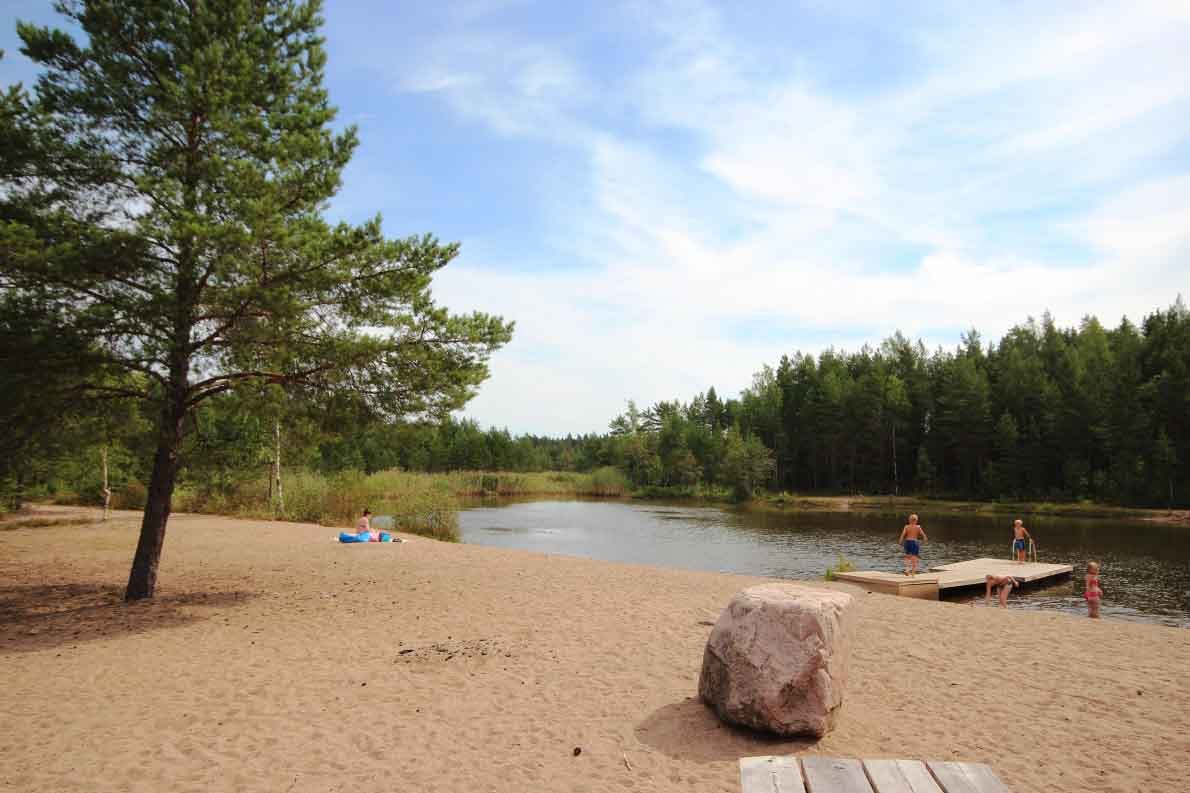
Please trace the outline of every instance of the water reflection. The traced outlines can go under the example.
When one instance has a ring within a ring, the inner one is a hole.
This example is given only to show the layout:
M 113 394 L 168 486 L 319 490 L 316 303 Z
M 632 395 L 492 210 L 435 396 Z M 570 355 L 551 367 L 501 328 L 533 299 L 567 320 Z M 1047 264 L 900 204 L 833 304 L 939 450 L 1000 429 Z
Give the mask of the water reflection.
M 863 513 L 777 513 L 703 507 L 575 500 L 489 504 L 465 510 L 459 515 L 463 542 L 655 565 L 796 579 L 818 579 L 842 554 L 862 569 L 900 571 L 901 557 L 897 541 L 902 521 Z M 1085 614 L 1081 578 L 1087 560 L 1097 559 L 1102 565 L 1103 617 L 1190 626 L 1190 534 L 1181 526 L 1141 522 L 1037 517 L 1025 522 L 1036 539 L 1040 561 L 1073 564 L 1076 572 L 1070 581 L 1040 590 L 1028 591 L 1010 601 L 1013 607 L 1053 609 Z M 1009 558 L 1011 541 L 1011 516 L 931 516 L 927 505 L 920 513 L 930 541 L 923 546 L 923 564 L 933 565 L 986 556 Z

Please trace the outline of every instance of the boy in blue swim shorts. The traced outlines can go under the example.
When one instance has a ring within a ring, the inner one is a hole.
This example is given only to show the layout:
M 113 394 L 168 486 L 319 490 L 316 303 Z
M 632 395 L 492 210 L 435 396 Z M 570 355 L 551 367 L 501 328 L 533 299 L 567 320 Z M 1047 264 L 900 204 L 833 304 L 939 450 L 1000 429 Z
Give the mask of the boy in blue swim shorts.
M 918 515 L 912 514 L 908 518 L 909 522 L 903 528 L 899 541 L 904 550 L 905 576 L 916 575 L 920 554 L 920 543 L 929 540 L 923 528 L 918 522 Z
M 1013 545 L 1013 551 L 1016 562 L 1022 564 L 1026 562 L 1027 542 L 1032 539 L 1030 533 L 1023 525 L 1021 519 L 1015 519 L 1013 527 L 1014 536 Z

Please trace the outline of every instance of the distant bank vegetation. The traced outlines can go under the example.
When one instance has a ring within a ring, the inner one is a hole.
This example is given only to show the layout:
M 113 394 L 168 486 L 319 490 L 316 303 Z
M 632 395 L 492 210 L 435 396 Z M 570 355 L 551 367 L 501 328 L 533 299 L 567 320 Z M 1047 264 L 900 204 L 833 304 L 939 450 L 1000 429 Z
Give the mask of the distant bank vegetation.
M 394 470 L 368 474 L 352 471 L 329 474 L 306 471 L 283 477 L 280 496 L 267 480 L 243 481 L 231 491 L 183 489 L 175 496 L 176 510 L 258 517 L 266 517 L 339 526 L 350 525 L 366 506 L 376 515 L 392 517 L 394 529 L 446 540 L 458 540 L 457 513 L 464 498 L 488 496 L 621 497 L 629 493 L 627 480 L 613 467 L 585 473 L 565 472 L 483 472 L 463 471 L 435 474 Z
M 462 471 L 436 474 L 395 470 L 366 474 L 356 471 L 329 473 L 302 471 L 282 476 L 280 490 L 267 478 L 240 481 L 229 487 L 212 488 L 184 485 L 175 492 L 173 504 L 174 512 L 192 512 L 320 523 L 331 526 L 350 526 L 366 507 L 376 515 L 392 518 L 394 529 L 446 540 L 458 540 L 457 513 L 464 499 L 488 496 L 513 497 L 623 497 L 630 494 L 628 481 L 617 469 L 608 467 L 589 472 L 484 472 Z M 143 486 L 134 481 L 117 492 L 112 506 L 118 508 L 143 509 L 146 496 Z M 64 502 L 92 501 L 72 491 L 58 491 L 53 497 Z
M 971 330 L 956 349 L 929 351 L 897 334 L 876 348 L 782 357 L 775 368 L 765 366 L 738 398 L 721 399 L 713 388 L 690 399 L 638 408 L 631 400 L 605 433 L 560 437 L 518 436 L 468 420 L 392 421 L 347 397 L 316 402 L 299 392 L 233 390 L 202 405 L 186 444 L 174 509 L 264 515 L 344 525 L 365 505 L 392 513 L 407 530 L 449 535 L 459 499 L 478 496 L 681 497 L 750 501 L 765 509 L 906 509 L 905 497 L 928 498 L 946 509 L 1121 516 L 1139 507 L 1190 507 L 1190 314 L 1180 300 L 1135 326 L 1126 320 L 1110 331 L 1088 316 L 1077 328 L 1060 329 L 1048 316 L 1016 326 L 996 343 L 986 344 Z M 9 508 L 26 498 L 101 502 L 100 458 L 105 457 L 117 505 L 141 506 L 153 448 L 153 419 L 131 407 L 84 421 L 62 420 L 38 455 L 0 472 L 0 494 Z M 284 500 L 270 485 L 280 467 Z

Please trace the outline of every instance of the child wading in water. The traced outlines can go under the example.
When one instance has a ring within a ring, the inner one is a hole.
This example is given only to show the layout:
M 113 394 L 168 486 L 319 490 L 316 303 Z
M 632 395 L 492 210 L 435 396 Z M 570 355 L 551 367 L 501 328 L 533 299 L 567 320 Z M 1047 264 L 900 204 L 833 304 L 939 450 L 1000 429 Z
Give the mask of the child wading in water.
M 904 550 L 905 575 L 916 575 L 920 553 L 920 542 L 929 540 L 923 528 L 918 522 L 918 517 L 915 513 L 908 517 L 909 522 L 903 528 L 899 541 Z
M 998 589 L 998 596 L 1000 607 L 1006 608 L 1009 594 L 1015 588 L 1019 588 L 1022 583 L 1020 579 L 1010 576 L 987 575 L 985 578 L 986 585 L 985 594 L 985 605 L 990 605 L 991 596 L 994 589 Z
M 1089 616 L 1097 620 L 1100 616 L 1100 601 L 1102 594 L 1099 579 L 1099 564 L 1095 561 L 1089 561 L 1087 567 L 1087 572 L 1085 578 L 1085 589 L 1084 596 L 1087 602 Z
M 1027 541 L 1032 539 L 1028 531 L 1023 525 L 1021 519 L 1015 519 L 1013 526 L 1014 537 L 1013 544 L 1013 550 L 1017 563 L 1025 563 L 1027 551 Z

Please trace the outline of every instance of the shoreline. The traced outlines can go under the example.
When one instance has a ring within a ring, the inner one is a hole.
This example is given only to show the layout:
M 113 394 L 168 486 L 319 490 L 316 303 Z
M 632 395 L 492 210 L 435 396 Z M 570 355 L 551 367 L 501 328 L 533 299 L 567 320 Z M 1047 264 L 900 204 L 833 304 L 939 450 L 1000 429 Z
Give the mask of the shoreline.
M 1025 502 L 969 501 L 910 496 L 804 496 L 784 494 L 766 494 L 747 502 L 733 502 L 728 499 L 695 495 L 633 495 L 611 496 L 544 491 L 505 494 L 497 493 L 456 493 L 462 508 L 494 502 L 521 502 L 555 500 L 605 501 L 647 504 L 689 504 L 768 512 L 852 513 L 902 518 L 912 511 L 928 511 L 950 515 L 1052 517 L 1112 520 L 1131 520 L 1171 524 L 1190 524 L 1190 510 L 1138 508 L 1086 502 Z
M 157 598 L 129 605 L 120 600 L 136 536 L 137 513 L 118 513 L 113 521 L 0 530 L 0 670 L 15 717 L 0 722 L 0 781 L 26 792 L 79 791 L 380 791 L 738 791 L 738 757 L 761 754 L 958 759 L 989 763 L 1014 792 L 1082 789 L 1095 791 L 1174 790 L 1188 787 L 1190 770 L 1164 761 L 1190 752 L 1190 631 L 1156 625 L 1093 620 L 1052 613 L 859 594 L 849 687 L 834 730 L 820 741 L 779 740 L 725 727 L 697 699 L 697 682 L 706 635 L 733 593 L 767 579 L 625 564 L 430 540 L 406 534 L 404 544 L 339 545 L 325 526 L 175 514 L 163 557 Z M 795 585 L 840 589 L 847 585 L 804 582 Z
M 724 497 L 678 493 L 666 494 L 661 492 L 609 494 L 557 489 L 543 489 L 518 492 L 455 490 L 451 491 L 457 510 L 486 504 L 560 500 L 595 501 L 666 505 L 692 504 L 749 511 L 781 513 L 848 513 L 903 518 L 909 513 L 926 511 L 951 516 L 967 515 L 984 517 L 1014 515 L 1032 518 L 1070 518 L 1096 520 L 1123 520 L 1178 525 L 1190 525 L 1190 510 L 1126 507 L 1088 502 L 1038 502 L 970 501 L 922 496 L 876 496 L 763 494 L 747 502 L 734 502 Z M 19 520 L 31 509 L 101 509 L 99 505 L 83 504 L 29 502 L 25 509 L 17 513 L 0 513 L 0 524 Z M 178 512 L 174 514 L 196 514 L 254 520 L 275 520 L 265 511 L 254 507 L 234 514 L 206 512 Z M 351 527 L 354 515 L 347 520 L 323 520 L 322 525 Z M 362 498 L 363 503 L 370 503 L 377 498 Z
M 1078 502 L 996 502 L 968 501 L 907 496 L 777 496 L 764 497 L 755 502 L 759 509 L 770 509 L 774 511 L 847 512 L 900 516 L 915 511 L 926 511 L 954 515 L 998 516 L 1008 514 L 1036 517 L 1063 517 L 1093 519 L 1120 519 L 1167 523 L 1190 523 L 1190 511 L 1121 507 L 1103 504 Z

